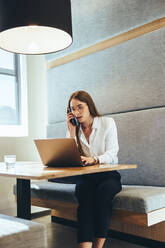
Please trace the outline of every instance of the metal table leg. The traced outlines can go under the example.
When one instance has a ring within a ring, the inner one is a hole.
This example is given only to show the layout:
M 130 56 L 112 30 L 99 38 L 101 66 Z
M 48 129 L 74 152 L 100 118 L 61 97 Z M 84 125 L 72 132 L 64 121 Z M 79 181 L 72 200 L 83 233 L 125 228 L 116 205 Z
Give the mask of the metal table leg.
M 30 184 L 30 180 L 22 179 L 17 179 L 17 217 L 25 219 L 31 219 L 31 197 Z

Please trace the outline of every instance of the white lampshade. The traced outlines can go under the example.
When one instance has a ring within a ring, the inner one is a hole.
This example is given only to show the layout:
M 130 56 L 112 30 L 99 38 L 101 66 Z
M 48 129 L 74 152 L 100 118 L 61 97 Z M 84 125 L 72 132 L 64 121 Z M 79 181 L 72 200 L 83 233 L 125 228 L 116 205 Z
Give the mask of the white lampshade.
M 71 9 L 70 0 L 30 0 L 26 1 L 20 0 L 0 0 L 0 48 L 11 52 L 23 54 L 43 54 L 56 52 L 66 48 L 72 44 L 72 36 L 71 13 Z

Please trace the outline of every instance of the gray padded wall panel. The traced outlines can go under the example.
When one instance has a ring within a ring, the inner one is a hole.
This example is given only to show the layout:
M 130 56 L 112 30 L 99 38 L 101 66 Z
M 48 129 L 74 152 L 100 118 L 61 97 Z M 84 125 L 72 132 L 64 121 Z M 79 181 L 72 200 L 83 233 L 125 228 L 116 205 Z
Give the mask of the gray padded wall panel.
M 165 1 L 163 0 L 104 0 L 85 0 L 81 1 L 77 0 L 71 0 L 72 6 L 72 12 L 73 34 L 73 44 L 69 48 L 57 53 L 46 55 L 46 60 L 51 60 L 88 46 L 123 32 L 125 32 L 131 29 L 144 24 L 160 18 L 164 16 L 165 12 Z
M 165 186 L 165 120 L 165 108 L 160 108 L 158 109 L 153 109 L 149 110 L 137 111 L 129 113 L 118 114 L 112 115 L 116 122 L 118 131 L 119 148 L 119 163 L 136 163 L 139 168 L 130 170 L 120 171 L 122 177 L 122 184 L 144 185 L 161 186 Z M 48 126 L 48 137 L 65 137 L 66 129 L 66 125 L 64 122 Z
M 119 150 L 119 162 L 124 163 L 137 163 L 138 167 L 136 170 L 121 171 L 122 177 L 122 182 L 125 184 L 165 186 L 165 108 L 159 108 L 157 109 L 153 109 L 133 112 L 129 113 L 125 113 L 113 116 L 116 122 L 118 130 Z
M 47 137 L 50 138 L 64 138 L 66 134 L 67 130 L 67 126 L 66 122 L 61 122 L 53 124 L 47 126 Z
M 91 55 L 53 69 L 49 70 L 47 74 L 48 88 L 48 122 L 53 123 L 65 120 L 67 102 L 70 95 L 73 91 L 81 89 L 86 90 L 92 95 L 98 108 L 102 114 L 107 114 L 133 110 L 153 107 L 158 106 L 165 106 L 164 96 L 165 94 L 165 50 L 164 52 L 165 29 L 161 29 L 159 30 L 119 45 Z

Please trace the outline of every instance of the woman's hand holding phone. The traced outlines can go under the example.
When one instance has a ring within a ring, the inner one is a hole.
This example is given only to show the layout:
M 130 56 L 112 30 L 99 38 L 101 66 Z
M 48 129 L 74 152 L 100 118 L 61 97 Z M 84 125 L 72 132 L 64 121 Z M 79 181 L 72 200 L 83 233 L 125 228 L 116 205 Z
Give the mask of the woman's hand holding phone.
M 67 123 L 70 134 L 70 137 L 73 138 L 76 136 L 76 126 L 71 123 L 71 119 L 75 118 L 74 117 L 74 116 L 69 110 L 67 113 Z

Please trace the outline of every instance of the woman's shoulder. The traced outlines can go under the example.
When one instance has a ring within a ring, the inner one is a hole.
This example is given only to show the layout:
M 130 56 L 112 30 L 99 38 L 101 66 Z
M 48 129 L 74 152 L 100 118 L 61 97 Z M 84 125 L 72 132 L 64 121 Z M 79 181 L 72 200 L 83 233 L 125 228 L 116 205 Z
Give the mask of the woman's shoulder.
M 102 125 L 100 126 L 111 127 L 109 126 L 114 125 L 115 122 L 113 118 L 111 117 L 103 116 L 97 117 L 98 118 L 98 122 Z

